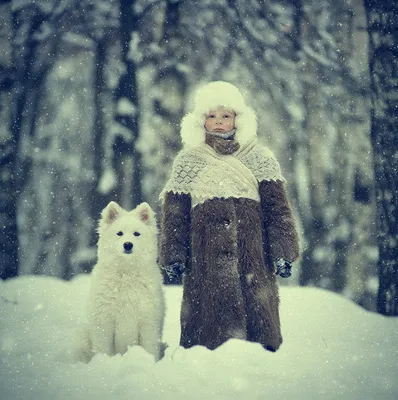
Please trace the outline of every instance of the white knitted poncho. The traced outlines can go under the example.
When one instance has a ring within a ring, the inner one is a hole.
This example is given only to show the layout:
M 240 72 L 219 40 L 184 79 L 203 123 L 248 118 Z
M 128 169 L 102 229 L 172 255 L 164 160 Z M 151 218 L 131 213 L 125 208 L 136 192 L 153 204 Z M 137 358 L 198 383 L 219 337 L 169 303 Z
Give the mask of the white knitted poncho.
M 245 198 L 260 201 L 258 190 L 258 182 L 265 180 L 278 180 L 285 181 L 281 173 L 280 166 L 270 149 L 260 145 L 255 139 L 231 155 L 219 155 L 213 148 L 206 144 L 181 150 L 174 161 L 171 176 L 159 197 L 163 199 L 167 192 L 190 194 L 192 199 L 192 207 L 212 198 Z

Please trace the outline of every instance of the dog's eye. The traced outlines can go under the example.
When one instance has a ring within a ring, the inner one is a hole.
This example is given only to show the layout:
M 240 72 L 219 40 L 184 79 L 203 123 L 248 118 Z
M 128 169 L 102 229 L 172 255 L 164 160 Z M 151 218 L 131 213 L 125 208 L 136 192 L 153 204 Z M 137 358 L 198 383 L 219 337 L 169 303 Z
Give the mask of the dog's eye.
M 140 233 L 138 232 L 134 232 L 134 236 L 140 236 Z
M 123 236 L 123 232 L 122 231 L 118 231 L 120 232 L 117 232 L 118 237 L 119 236 Z

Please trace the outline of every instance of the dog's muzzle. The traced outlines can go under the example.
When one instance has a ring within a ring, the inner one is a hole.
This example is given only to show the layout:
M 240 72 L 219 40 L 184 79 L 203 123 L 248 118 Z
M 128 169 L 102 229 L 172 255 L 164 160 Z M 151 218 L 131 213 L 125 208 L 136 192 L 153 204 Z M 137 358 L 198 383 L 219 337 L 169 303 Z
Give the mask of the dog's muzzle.
M 125 242 L 123 245 L 125 255 L 126 254 L 131 254 L 132 252 L 133 247 L 133 243 L 129 242 Z

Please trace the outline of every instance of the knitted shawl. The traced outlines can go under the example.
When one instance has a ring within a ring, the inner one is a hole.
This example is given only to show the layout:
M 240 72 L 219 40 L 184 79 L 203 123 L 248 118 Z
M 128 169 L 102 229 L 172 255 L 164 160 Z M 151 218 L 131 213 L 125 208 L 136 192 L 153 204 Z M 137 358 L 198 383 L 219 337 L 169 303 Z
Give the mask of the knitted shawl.
M 272 152 L 267 148 L 261 145 L 254 139 L 236 152 L 230 155 L 220 155 L 211 147 L 204 143 L 194 147 L 182 149 L 174 161 L 171 176 L 160 195 L 162 200 L 167 192 L 190 194 L 192 199 L 192 207 L 212 198 L 248 198 L 259 202 L 258 182 L 265 180 L 275 180 L 286 181 L 281 173 L 280 166 Z

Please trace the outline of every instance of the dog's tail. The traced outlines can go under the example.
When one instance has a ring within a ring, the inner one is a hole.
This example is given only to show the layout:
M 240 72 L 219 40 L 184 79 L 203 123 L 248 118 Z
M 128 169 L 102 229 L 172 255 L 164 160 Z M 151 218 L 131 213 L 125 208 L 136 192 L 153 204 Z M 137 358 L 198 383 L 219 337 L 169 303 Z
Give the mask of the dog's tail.
M 78 327 L 76 331 L 75 336 L 70 347 L 67 351 L 67 357 L 69 362 L 74 363 L 82 362 L 83 363 L 88 363 L 91 359 L 93 355 L 92 351 L 92 347 L 89 330 L 87 325 L 83 325 Z
M 80 362 L 84 363 L 88 363 L 91 359 L 93 355 L 92 351 L 92 347 L 90 337 L 89 330 L 87 326 L 80 326 L 73 332 L 71 341 L 67 336 L 65 339 L 59 349 L 55 352 L 54 357 L 55 360 L 62 363 L 76 363 Z

